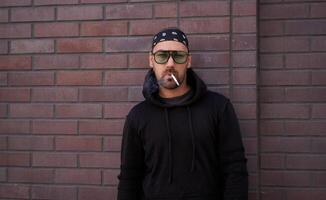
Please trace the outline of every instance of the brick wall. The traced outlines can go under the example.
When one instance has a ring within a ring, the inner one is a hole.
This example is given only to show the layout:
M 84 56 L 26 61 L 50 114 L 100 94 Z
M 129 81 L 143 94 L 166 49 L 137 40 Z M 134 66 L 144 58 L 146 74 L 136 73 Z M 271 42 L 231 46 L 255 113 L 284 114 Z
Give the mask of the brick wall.
M 259 5 L 259 21 L 260 59 L 259 82 L 260 132 L 260 182 L 263 200 L 269 200 L 273 199 L 286 200 L 298 199 L 303 200 L 320 200 L 326 198 L 326 156 L 326 139 L 325 135 L 326 121 L 326 86 L 326 73 L 325 69 L 326 57 L 326 3 L 321 1 L 289 0 L 262 0 Z
M 121 134 L 125 115 L 134 104 L 142 100 L 141 89 L 144 75 L 148 69 L 147 58 L 152 34 L 167 26 L 178 26 L 188 33 L 194 62 L 193 67 L 212 90 L 223 93 L 231 99 L 239 116 L 247 155 L 250 175 L 250 199 L 273 200 L 307 199 L 312 196 L 314 200 L 322 199 L 325 194 L 325 140 L 323 132 L 325 125 L 325 70 L 322 70 L 325 59 L 325 4 L 307 0 L 262 0 L 259 4 L 259 39 L 257 35 L 257 2 L 253 0 L 205 0 L 201 1 L 141 0 L 0 0 L 0 191 L 0 199 L 64 199 L 68 200 L 115 199 L 116 193 L 117 175 L 119 171 Z M 257 50 L 261 51 L 258 57 L 261 65 L 257 65 Z

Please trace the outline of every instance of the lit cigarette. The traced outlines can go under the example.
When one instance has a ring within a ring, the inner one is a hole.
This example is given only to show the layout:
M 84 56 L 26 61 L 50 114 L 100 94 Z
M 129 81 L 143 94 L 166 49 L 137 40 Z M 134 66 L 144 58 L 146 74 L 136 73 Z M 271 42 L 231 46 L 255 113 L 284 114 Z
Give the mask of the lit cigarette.
M 171 76 L 177 85 L 178 87 L 180 85 L 176 78 L 172 73 Z

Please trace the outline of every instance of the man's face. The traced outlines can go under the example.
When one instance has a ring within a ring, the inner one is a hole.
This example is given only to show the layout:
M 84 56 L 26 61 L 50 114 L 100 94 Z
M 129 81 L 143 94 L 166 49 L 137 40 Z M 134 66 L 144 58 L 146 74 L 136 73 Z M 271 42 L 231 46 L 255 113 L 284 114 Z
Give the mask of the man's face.
M 157 52 L 164 51 L 180 51 L 189 53 L 186 47 L 186 46 L 179 42 L 173 41 L 165 41 L 157 44 L 153 49 L 152 53 L 154 53 L 149 55 L 149 61 L 150 67 L 152 67 L 159 85 L 167 89 L 174 89 L 178 87 L 171 75 L 173 74 L 181 86 L 184 86 L 186 83 L 186 72 L 189 67 L 190 69 L 191 61 L 191 55 L 187 56 L 185 63 L 179 64 L 174 61 L 171 54 L 167 62 L 162 64 L 157 63 L 154 58 L 154 54 Z

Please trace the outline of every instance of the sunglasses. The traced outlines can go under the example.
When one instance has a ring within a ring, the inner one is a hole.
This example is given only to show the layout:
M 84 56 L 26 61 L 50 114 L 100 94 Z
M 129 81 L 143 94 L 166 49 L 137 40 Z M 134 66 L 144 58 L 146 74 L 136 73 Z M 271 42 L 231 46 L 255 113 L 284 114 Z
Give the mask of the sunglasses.
M 186 63 L 189 53 L 184 51 L 158 51 L 154 53 L 152 51 L 152 54 L 154 57 L 155 62 L 159 64 L 163 64 L 167 63 L 171 55 L 173 60 L 173 61 L 178 64 L 182 64 Z

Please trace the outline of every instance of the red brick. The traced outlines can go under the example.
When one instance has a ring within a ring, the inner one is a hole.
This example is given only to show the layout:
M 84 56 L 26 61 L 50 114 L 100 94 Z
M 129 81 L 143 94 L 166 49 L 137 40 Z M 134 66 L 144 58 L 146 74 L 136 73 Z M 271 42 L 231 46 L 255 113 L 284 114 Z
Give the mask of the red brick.
M 246 51 L 244 52 L 232 52 L 233 66 L 236 67 L 256 67 L 257 65 L 257 54 L 256 52 Z
M 74 36 L 78 36 L 79 32 L 79 30 L 78 23 L 64 23 L 57 22 L 53 23 L 40 23 L 34 24 L 34 35 L 37 37 L 61 37 Z
M 308 4 L 281 4 L 283 5 L 271 4 L 273 5 L 263 4 L 265 5 L 260 5 L 260 15 L 261 19 L 282 19 L 301 18 L 307 18 L 309 15 L 309 8 Z
M 2 182 L 6 182 L 7 180 L 7 172 L 6 168 L 0 168 L 0 181 Z
M 285 156 L 282 154 L 261 154 L 261 161 L 260 165 L 261 169 L 284 169 L 285 165 Z
M 0 22 L 8 22 L 9 20 L 9 14 L 8 9 L 0 9 Z
M 31 25 L 29 24 L 0 24 L 0 38 L 22 38 L 31 37 Z
M 37 152 L 33 153 L 33 158 L 32 165 L 36 167 L 76 167 L 77 165 L 77 157 L 75 154 L 65 153 L 49 153 L 45 152 L 39 153 L 41 152 Z
M 29 197 L 29 186 L 14 184 L 1 184 L 0 187 L 0 198 L 13 198 L 28 199 Z M 8 1 L 10 0 L 6 0 L 4 1 Z
M 288 172 L 280 171 L 263 171 L 261 175 L 261 179 L 262 185 L 267 186 L 309 186 L 311 181 L 311 175 L 309 172 L 287 171 Z
M 315 36 L 313 37 L 311 37 L 311 50 L 314 51 L 326 51 L 326 37 L 318 36 L 320 37 Z
M 149 59 L 148 61 L 149 54 L 147 53 L 131 53 L 128 55 L 129 63 L 129 68 L 136 68 L 149 69 Z
M 312 118 L 326 118 L 326 104 L 315 104 L 313 105 L 312 106 Z
M 92 168 L 116 168 L 120 167 L 120 153 L 113 153 L 109 152 L 107 153 L 90 153 L 80 154 L 79 157 L 80 165 L 81 167 Z
M 177 25 L 177 21 L 174 19 L 157 19 L 153 20 L 133 20 L 129 22 L 130 24 L 130 34 L 133 35 L 152 35 L 167 27 L 176 27 Z
M 233 70 L 232 76 L 232 80 L 233 84 L 256 84 L 256 69 L 235 69 L 237 70 Z
M 154 4 L 154 17 L 158 18 L 163 17 L 177 17 L 177 3 L 175 2 L 170 2 L 172 3 L 166 2 L 168 3 L 160 3 Z
M 0 88 L 0 102 L 26 102 L 30 100 L 30 89 L 24 88 Z
M 6 104 L 0 104 L 0 118 L 6 118 L 8 114 L 6 113 L 8 113 L 8 109 Z
M 102 81 L 102 72 L 100 71 L 58 71 L 56 75 L 56 81 L 57 85 L 101 85 Z
M 123 118 L 127 115 L 130 110 L 134 105 L 135 104 L 127 103 L 112 103 L 110 104 L 105 104 L 104 109 L 104 117 L 107 118 Z
M 229 81 L 228 70 L 196 70 L 196 73 L 203 79 L 206 84 L 227 84 Z
M 57 119 L 58 118 L 100 118 L 102 115 L 102 108 L 100 104 L 64 104 L 62 105 L 56 105 L 55 110 Z
M 309 49 L 310 42 L 308 37 L 272 37 L 270 38 L 261 38 L 260 48 L 262 52 L 297 52 L 308 51 Z
M 235 35 L 233 38 L 232 42 L 232 46 L 233 50 L 254 50 L 258 47 L 256 46 L 257 40 L 256 35 Z
M 54 148 L 53 137 L 47 137 L 41 136 L 43 137 L 35 136 L 9 136 L 8 141 L 8 149 L 13 150 L 53 150 Z
M 181 19 L 180 24 L 181 29 L 187 33 L 225 33 L 229 32 L 230 27 L 229 18 L 207 18 L 203 19 L 199 18 L 197 19 Z
M 120 55 L 82 55 L 81 58 L 81 68 L 100 69 L 106 69 L 123 68 L 127 68 L 127 55 L 123 54 L 118 54 Z
M 305 135 L 316 136 L 325 136 L 325 131 L 326 125 L 325 121 L 290 121 L 285 123 L 286 134 L 291 135 L 302 135 L 307 136 Z
M 282 21 L 260 21 L 259 24 L 259 34 L 262 36 L 278 36 L 284 34 L 284 22 Z
M 272 71 L 264 71 L 260 72 L 260 84 L 266 86 L 272 86 L 281 85 L 279 86 L 286 85 L 291 85 L 295 86 L 300 85 L 305 85 L 310 84 L 311 80 L 309 71 L 293 71 L 286 70 L 288 71 L 282 70 L 274 70 Z
M 325 102 L 326 94 L 326 88 L 318 88 L 314 87 L 316 88 L 288 88 L 286 91 L 286 97 L 287 101 L 302 102 L 319 102 L 323 103 Z
M 8 171 L 8 182 L 23 183 L 52 183 L 54 179 L 54 170 L 50 169 L 41 169 L 21 168 L 9 168 Z
M 208 1 L 192 2 L 188 2 L 184 1 L 186 2 L 180 2 L 180 16 L 184 17 L 195 16 L 202 16 L 206 17 L 211 16 L 224 16 L 229 14 L 229 2 L 219 1 Z
M 307 119 L 309 116 L 309 106 L 305 105 L 297 104 L 261 104 L 261 108 L 260 117 L 263 119 L 270 119 L 274 118 L 279 119 Z
M 193 50 L 206 50 L 204 51 L 211 50 L 225 50 L 225 51 L 229 49 L 229 37 L 227 36 L 210 36 L 204 35 L 206 36 L 192 36 L 188 37 L 190 44 L 190 49 Z
M 110 71 L 105 74 L 105 78 L 104 83 L 107 85 L 113 85 L 111 86 L 118 85 L 142 85 L 143 82 L 146 74 L 146 71 Z
M 81 88 L 80 91 L 80 101 L 85 102 L 90 102 L 90 101 L 94 102 L 98 102 L 105 101 L 105 102 L 110 101 L 126 101 L 128 98 L 128 92 L 127 88 L 123 87 L 119 87 L 109 88 L 105 87 L 107 88 Z
M 2 40 L 0 40 L 0 54 L 7 54 L 8 53 L 8 49 L 9 45 L 8 46 L 8 41 Z
M 244 16 L 251 15 L 256 16 L 257 14 L 257 2 L 255 1 L 234 1 L 232 7 L 232 14 L 236 16 L 240 16 L 238 15 Z
M 285 129 L 283 121 L 279 121 L 265 120 L 261 120 L 260 125 L 260 134 L 263 135 L 283 135 L 285 131 Z
M 312 150 L 310 150 L 314 153 L 325 153 L 326 151 L 326 138 L 313 138 L 312 141 Z
M 36 69 L 73 69 L 78 68 L 79 64 L 79 56 L 77 55 L 41 55 L 37 56 L 34 56 L 33 63 L 33 67 Z
M 57 5 L 72 4 L 78 4 L 78 0 L 34 0 L 34 5 Z
M 255 102 L 257 97 L 257 91 L 256 87 L 234 87 L 232 91 L 232 100 L 235 102 Z
M 314 170 L 322 170 L 326 169 L 326 157 L 321 155 L 288 155 L 287 158 L 286 163 L 287 169 L 302 169 L 309 170 L 307 169 Z
M 88 6 L 72 6 L 58 7 L 57 10 L 57 19 L 60 20 L 85 20 L 102 19 L 103 17 L 103 10 L 102 6 L 90 6 L 86 5 Z
M 240 121 L 240 126 L 243 137 L 252 137 L 257 136 L 257 121 L 255 120 L 242 121 L 244 120 Z
M 13 73 L 9 73 L 8 84 L 12 86 L 34 86 L 49 85 L 53 85 L 54 83 L 54 73 L 52 72 L 11 72 Z
M 63 151 L 100 151 L 102 148 L 102 139 L 99 137 L 94 137 L 66 136 L 62 136 L 60 137 L 56 137 L 55 142 L 56 146 L 56 150 Z
M 78 95 L 78 93 L 77 88 L 63 88 L 57 87 L 55 88 L 34 88 L 32 92 L 32 101 L 35 102 L 73 102 L 77 101 Z
M 55 18 L 55 11 L 54 7 L 26 7 L 24 8 L 15 8 L 11 10 L 11 21 L 47 21 L 54 20 Z
M 117 185 L 118 183 L 118 179 L 117 177 L 119 173 L 119 170 L 105 170 L 103 173 L 103 183 L 106 185 Z
M 312 200 L 310 199 L 317 200 L 323 200 L 326 195 L 326 194 L 325 190 L 321 189 L 316 189 L 308 188 L 306 189 L 300 189 L 292 190 L 288 191 L 286 195 L 288 199 L 293 199 L 308 200 Z
M 11 41 L 11 45 L 10 52 L 13 53 L 53 53 L 54 51 L 54 42 L 53 40 L 41 39 L 31 39 L 29 40 L 15 40 Z
M 264 102 L 265 103 L 270 102 L 268 103 L 275 102 L 284 102 L 285 100 L 285 88 L 281 87 L 261 87 L 259 92 L 260 98 L 260 102 Z
M 324 53 L 310 53 L 312 54 L 307 53 L 305 54 L 287 54 L 285 58 L 285 64 L 287 68 L 298 69 L 302 69 L 306 68 L 308 69 L 315 68 L 319 68 L 324 69 L 326 60 L 326 54 Z
M 256 119 L 257 115 L 256 117 L 257 108 L 256 104 L 250 103 L 236 103 L 238 104 L 234 104 L 234 107 L 237 115 L 240 120 L 243 119 Z
M 33 122 L 33 129 L 32 133 L 35 134 L 76 134 L 77 132 L 77 121 L 65 120 L 66 121 L 60 120 L 36 120 L 34 121 Z
M 256 17 L 237 17 L 239 18 L 234 18 L 232 22 L 233 23 L 232 26 L 233 27 L 232 29 L 234 33 L 256 33 L 257 31 L 256 23 L 257 25 Z
M 294 21 L 286 21 L 285 24 L 285 34 L 305 35 L 324 34 L 326 30 L 326 20 L 298 20 Z
M 0 56 L 0 69 L 3 70 L 9 70 L 26 69 L 31 69 L 31 57 L 29 56 Z
M 243 140 L 243 144 L 246 151 L 246 154 L 257 154 L 257 139 L 255 138 L 244 138 Z
M 32 199 L 48 199 L 73 200 L 77 200 L 77 187 L 73 186 L 60 186 L 48 185 L 50 186 L 45 185 L 41 185 L 37 186 L 33 185 L 31 191 Z
M 312 179 L 313 181 L 312 185 L 315 186 L 319 186 L 324 187 L 326 184 L 326 173 L 324 172 L 315 172 L 313 173 L 312 174 Z
M 81 24 L 81 35 L 84 36 L 108 36 L 127 35 L 128 33 L 128 25 L 127 21 L 103 21 L 99 22 L 85 22 Z
M 256 173 L 257 171 L 257 157 L 255 156 L 249 155 L 245 157 L 247 158 L 247 164 L 249 173 Z
M 28 153 L 17 153 L 19 152 L 11 153 L 4 152 L 0 153 L 0 166 L 7 166 L 5 167 L 14 166 L 30 166 L 30 154 Z
M 53 107 L 52 105 L 42 104 L 11 104 L 10 106 L 9 104 L 9 109 L 10 117 L 13 118 L 48 118 L 53 117 Z
M 107 38 L 105 41 L 105 51 L 108 52 L 134 52 L 136 51 L 149 52 L 151 47 L 151 41 L 152 39 L 148 37 L 127 37 L 123 38 Z
M 57 51 L 61 53 L 69 53 L 88 52 L 101 52 L 102 50 L 102 40 L 100 39 L 61 39 L 57 40 Z
M 106 11 L 106 19 L 128 19 L 147 18 L 151 18 L 152 16 L 152 5 L 148 4 L 125 4 L 121 5 L 112 5 L 106 6 L 105 13 Z
M 100 135 L 122 135 L 123 125 L 124 120 L 81 120 L 79 123 L 79 133 L 82 134 L 93 135 L 91 134 Z
M 55 181 L 56 183 L 73 184 L 85 184 L 89 185 L 96 184 L 100 184 L 101 182 L 101 171 L 99 170 L 79 169 L 57 169 L 55 175 Z
M 229 53 L 211 52 L 206 52 L 204 53 L 195 53 L 191 54 L 192 58 L 192 67 L 197 69 L 198 68 L 219 68 L 228 67 L 230 63 L 230 57 Z M 145 66 L 148 66 L 148 59 L 146 59 L 146 63 L 147 65 Z M 135 60 L 136 58 L 138 56 L 135 56 Z M 146 58 L 149 56 L 147 54 L 147 56 Z
M 106 137 L 104 138 L 103 149 L 105 151 L 121 151 L 121 149 L 122 137 L 116 136 L 108 136 L 110 137 Z
M 283 57 L 284 57 L 283 55 L 273 54 L 268 54 L 264 55 L 260 54 L 259 56 L 260 60 L 260 65 L 261 69 L 278 69 L 283 68 L 284 64 Z
M 124 2 L 128 2 L 128 0 L 81 0 L 81 3 L 115 3 Z
M 261 150 L 262 152 L 279 153 L 283 152 L 296 153 L 310 152 L 311 150 L 311 141 L 309 138 L 305 137 L 262 137 L 260 142 Z
M 3 134 L 26 134 L 30 133 L 30 122 L 26 120 L 0 120 L 0 133 Z
M 142 87 L 129 87 L 128 90 L 128 100 L 131 101 L 140 101 L 144 100 L 144 98 L 142 94 Z
M 101 200 L 108 200 L 108 198 L 114 200 L 117 195 L 117 189 L 112 187 L 81 187 L 83 188 L 79 188 L 79 200 L 88 200 L 92 199 Z
M 0 6 L 4 7 L 11 6 L 24 6 L 31 5 L 31 0 L 1 0 L 0 2 Z
M 8 145 L 7 136 L 0 136 L 0 150 L 8 150 Z M 4 179 L 2 178 L 6 179 L 4 178 L 6 177 L 2 177 L 3 173 L 1 167 L 0 169 L 0 180 Z
M 4 86 L 8 85 L 8 77 L 7 73 L 3 73 L 5 72 L 1 73 L 0 74 L 0 86 Z
M 310 14 L 311 12 L 311 17 L 316 18 L 326 18 L 326 12 L 325 14 L 326 7 L 326 3 L 317 3 L 313 4 L 310 4 L 311 8 Z

